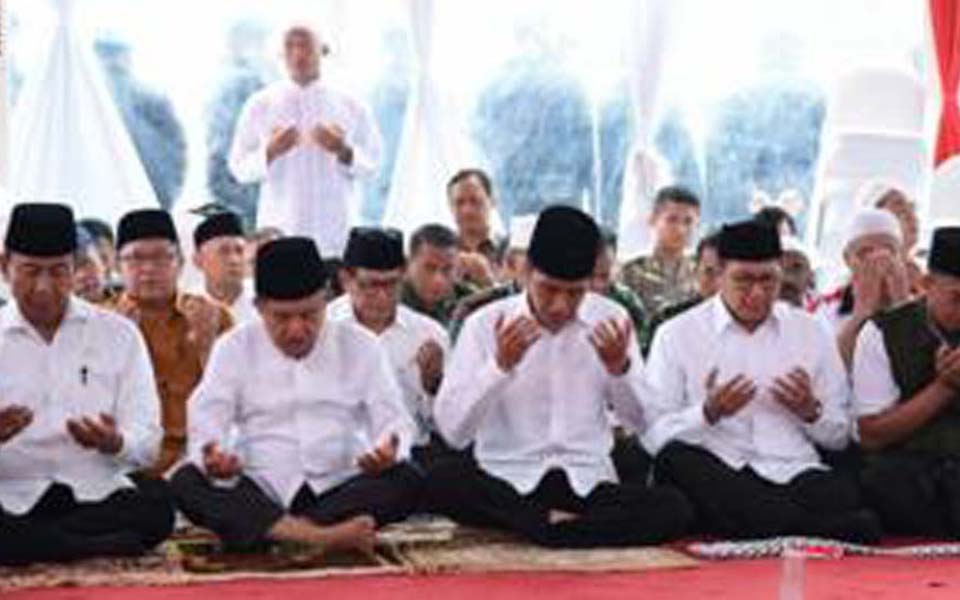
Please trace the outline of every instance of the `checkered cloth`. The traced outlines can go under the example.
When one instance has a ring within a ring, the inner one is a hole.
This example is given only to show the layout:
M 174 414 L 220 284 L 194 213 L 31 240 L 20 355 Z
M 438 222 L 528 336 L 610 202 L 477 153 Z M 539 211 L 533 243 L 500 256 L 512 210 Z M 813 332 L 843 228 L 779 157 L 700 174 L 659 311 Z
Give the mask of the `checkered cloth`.
M 759 540 L 729 541 L 694 543 L 686 545 L 686 551 L 696 557 L 705 559 L 718 560 L 768 558 L 782 556 L 787 550 L 798 550 L 811 557 L 837 558 L 845 555 L 925 558 L 960 557 L 960 543 L 930 543 L 893 546 L 869 546 L 811 537 L 781 537 Z

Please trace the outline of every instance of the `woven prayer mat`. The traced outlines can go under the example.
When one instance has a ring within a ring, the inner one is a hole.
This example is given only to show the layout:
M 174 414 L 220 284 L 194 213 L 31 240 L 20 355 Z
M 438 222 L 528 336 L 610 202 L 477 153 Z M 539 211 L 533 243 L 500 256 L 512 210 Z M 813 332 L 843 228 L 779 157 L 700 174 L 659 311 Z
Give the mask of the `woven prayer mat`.
M 564 572 L 598 573 L 603 572 L 623 572 L 696 567 L 698 562 L 685 554 L 671 549 L 658 547 L 585 549 L 585 550 L 550 549 L 539 547 L 504 533 L 456 526 L 450 521 L 434 520 L 421 524 L 407 524 L 395 533 L 385 532 L 387 542 L 381 550 L 411 572 L 423 574 L 453 573 Z
M 845 555 L 860 556 L 875 556 L 913 558 L 943 558 L 960 556 L 960 543 L 912 543 L 871 546 L 855 544 L 826 539 L 809 537 L 781 537 L 760 540 L 728 541 L 693 543 L 686 546 L 686 551 L 697 558 L 719 560 L 780 557 L 789 549 L 803 550 L 807 556 L 837 558 Z
M 222 553 L 213 535 L 193 528 L 179 532 L 156 551 L 144 557 L 124 559 L 95 559 L 66 564 L 41 564 L 15 568 L 0 566 L 0 591 L 30 588 L 112 586 L 160 586 L 256 579 L 301 579 L 396 574 L 546 572 L 622 572 L 696 567 L 697 561 L 679 551 L 657 547 L 614 549 L 568 550 L 543 549 L 503 533 L 460 527 L 448 520 L 435 518 L 417 518 L 387 527 L 379 532 L 374 556 L 333 554 L 323 556 L 302 546 L 281 545 L 264 552 L 241 554 Z

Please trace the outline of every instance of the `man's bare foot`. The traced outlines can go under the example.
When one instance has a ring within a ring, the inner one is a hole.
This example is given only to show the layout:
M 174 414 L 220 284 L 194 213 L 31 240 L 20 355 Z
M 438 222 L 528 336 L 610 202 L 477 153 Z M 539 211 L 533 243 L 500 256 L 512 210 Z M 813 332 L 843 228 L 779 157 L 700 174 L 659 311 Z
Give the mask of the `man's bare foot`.
M 560 523 L 576 520 L 580 518 L 579 514 L 558 510 L 550 510 L 548 516 L 549 524 L 554 525 Z
M 342 550 L 355 550 L 372 556 L 375 539 L 376 521 L 368 515 L 357 516 L 331 525 L 320 525 L 302 517 L 286 515 L 273 525 L 267 536 L 274 541 L 299 543 L 314 546 L 324 552 Z
M 376 522 L 371 516 L 362 515 L 328 526 L 322 526 L 320 536 L 322 545 L 325 549 L 336 550 L 357 550 L 368 555 L 373 554 L 375 540 Z

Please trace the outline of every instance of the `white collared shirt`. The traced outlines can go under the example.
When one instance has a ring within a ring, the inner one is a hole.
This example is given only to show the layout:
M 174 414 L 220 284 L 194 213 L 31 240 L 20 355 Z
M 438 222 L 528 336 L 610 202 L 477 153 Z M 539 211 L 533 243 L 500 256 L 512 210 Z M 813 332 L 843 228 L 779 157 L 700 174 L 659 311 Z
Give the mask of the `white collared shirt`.
M 272 499 L 288 507 L 304 482 L 318 495 L 358 474 L 357 458 L 396 434 L 400 441 L 399 459 L 407 458 L 415 427 L 404 407 L 387 358 L 372 334 L 344 323 L 325 323 L 313 349 L 300 361 L 283 354 L 271 340 L 262 320 L 243 325 L 217 339 L 205 375 L 189 400 L 189 460 L 203 469 L 202 447 L 213 440 L 226 450 L 234 444 L 245 474 L 254 480 Z
M 647 365 L 648 381 L 656 389 L 655 401 L 649 405 L 651 425 L 642 438 L 650 453 L 658 453 L 670 440 L 679 440 L 704 448 L 735 470 L 750 466 L 761 476 L 775 483 L 786 483 L 805 470 L 823 467 L 813 442 L 830 449 L 841 449 L 848 443 L 851 428 L 847 412 L 849 392 L 845 370 L 833 337 L 812 317 L 803 311 L 781 302 L 775 304 L 771 316 L 751 334 L 735 321 L 720 297 L 717 296 L 664 324 L 656 334 Z M 752 380 L 758 388 L 757 396 L 738 412 L 711 425 L 706 422 L 703 409 L 706 398 L 706 381 L 713 368 L 718 370 L 718 386 L 740 374 Z M 813 424 L 806 424 L 775 400 L 770 390 L 775 379 L 784 376 L 797 367 L 805 369 L 812 379 L 813 394 L 822 404 L 822 414 Z
M 424 343 L 431 340 L 437 343 L 443 351 L 445 362 L 449 355 L 450 347 L 448 334 L 439 323 L 402 305 L 398 305 L 394 322 L 385 330 L 376 336 L 386 352 L 402 392 L 405 405 L 409 413 L 418 426 L 418 433 L 414 443 L 420 445 L 425 444 L 428 440 L 433 421 L 432 412 L 433 396 L 423 388 L 417 357 L 418 351 Z M 358 327 L 363 327 L 356 318 L 350 297 L 345 295 L 328 304 L 327 311 L 328 320 L 336 322 L 346 322 Z
M 133 486 L 125 474 L 137 468 L 150 465 L 157 455 L 161 438 L 160 409 L 151 363 L 145 343 L 136 327 L 124 317 L 94 306 L 76 297 L 70 297 L 66 314 L 51 343 L 47 344 L 22 315 L 16 303 L 12 302 L 0 309 L 0 407 L 23 405 L 33 412 L 33 422 L 0 447 L 0 505 L 10 514 L 24 514 L 32 508 L 51 484 L 61 483 L 70 487 L 78 501 L 100 501 L 119 489 Z M 81 447 L 67 431 L 66 421 L 86 416 L 97 419 L 101 413 L 113 416 L 124 439 L 122 450 L 116 457 Z
M 203 286 L 197 293 L 211 301 L 218 304 L 224 304 L 230 312 L 235 325 L 239 325 L 260 319 L 259 312 L 255 305 L 255 294 L 253 288 L 253 282 L 249 279 L 245 279 L 240 293 L 232 304 L 227 304 L 220 300 L 214 297 Z
M 317 80 L 304 87 L 288 79 L 272 84 L 252 95 L 245 104 L 240 114 L 229 158 L 230 171 L 242 184 L 263 181 L 257 217 L 257 227 L 277 226 L 287 235 L 305 235 L 315 239 L 324 257 L 334 257 L 342 254 L 350 226 L 354 223 L 359 206 L 357 177 L 375 174 L 380 159 L 381 138 L 369 109 L 355 99 L 333 89 Z M 311 139 L 311 131 L 319 124 L 337 125 L 343 129 L 346 143 L 353 149 L 353 162 L 348 166 Z M 274 130 L 295 125 L 301 137 L 294 148 L 267 165 L 266 150 Z
M 853 389 L 853 417 L 857 419 L 882 413 L 896 405 L 902 393 L 892 374 L 892 367 L 881 330 L 873 321 L 867 320 L 858 334 L 854 355 L 852 371 Z
M 585 497 L 598 483 L 618 481 L 610 456 L 613 443 L 608 407 L 627 425 L 642 431 L 644 419 L 641 398 L 644 394 L 643 363 L 635 344 L 629 344 L 630 369 L 619 378 L 609 375 L 588 338 L 596 325 L 613 317 L 621 321 L 630 319 L 625 310 L 610 300 L 589 292 L 584 298 L 576 317 L 554 334 L 542 329 L 541 336 L 509 374 L 501 370 L 496 361 L 495 323 L 502 315 L 506 322 L 520 315 L 532 317 L 526 292 L 490 304 L 469 317 L 459 337 L 435 404 L 435 422 L 448 443 L 461 448 L 476 441 L 475 454 L 480 465 L 488 472 L 511 483 L 522 495 L 532 491 L 547 471 L 556 467 L 566 471 L 575 492 Z

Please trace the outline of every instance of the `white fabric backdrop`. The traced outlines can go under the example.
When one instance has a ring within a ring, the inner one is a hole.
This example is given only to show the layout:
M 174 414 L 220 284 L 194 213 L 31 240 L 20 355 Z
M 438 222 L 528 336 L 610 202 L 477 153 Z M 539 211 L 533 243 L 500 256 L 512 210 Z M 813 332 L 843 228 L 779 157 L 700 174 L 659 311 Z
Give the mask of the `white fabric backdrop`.
M 413 87 L 405 116 L 398 152 L 382 223 L 409 233 L 418 226 L 433 222 L 453 224 L 445 193 L 446 180 L 459 168 L 476 164 L 471 161 L 472 153 L 465 136 L 452 116 L 454 112 L 443 92 L 435 75 L 434 56 L 434 37 L 437 11 L 434 0 L 409 0 L 410 30 L 415 62 Z
M 132 207 L 157 206 L 157 200 L 92 51 L 92 46 L 78 30 L 74 16 L 75 0 L 53 0 L 57 16 L 57 23 L 43 68 L 28 74 L 11 121 L 9 190 L 26 200 L 69 201 L 79 216 L 96 216 L 115 223 L 121 214 Z
M 637 0 L 631 4 L 633 12 L 630 16 L 633 30 L 630 35 L 628 82 L 630 89 L 635 136 L 627 155 L 619 217 L 619 254 L 623 261 L 650 250 L 652 242 L 647 222 L 654 192 L 669 181 L 669 174 L 665 162 L 658 157 L 653 147 L 654 129 L 661 89 L 660 81 L 664 64 L 672 10 L 676 10 L 676 3 L 665 0 Z

